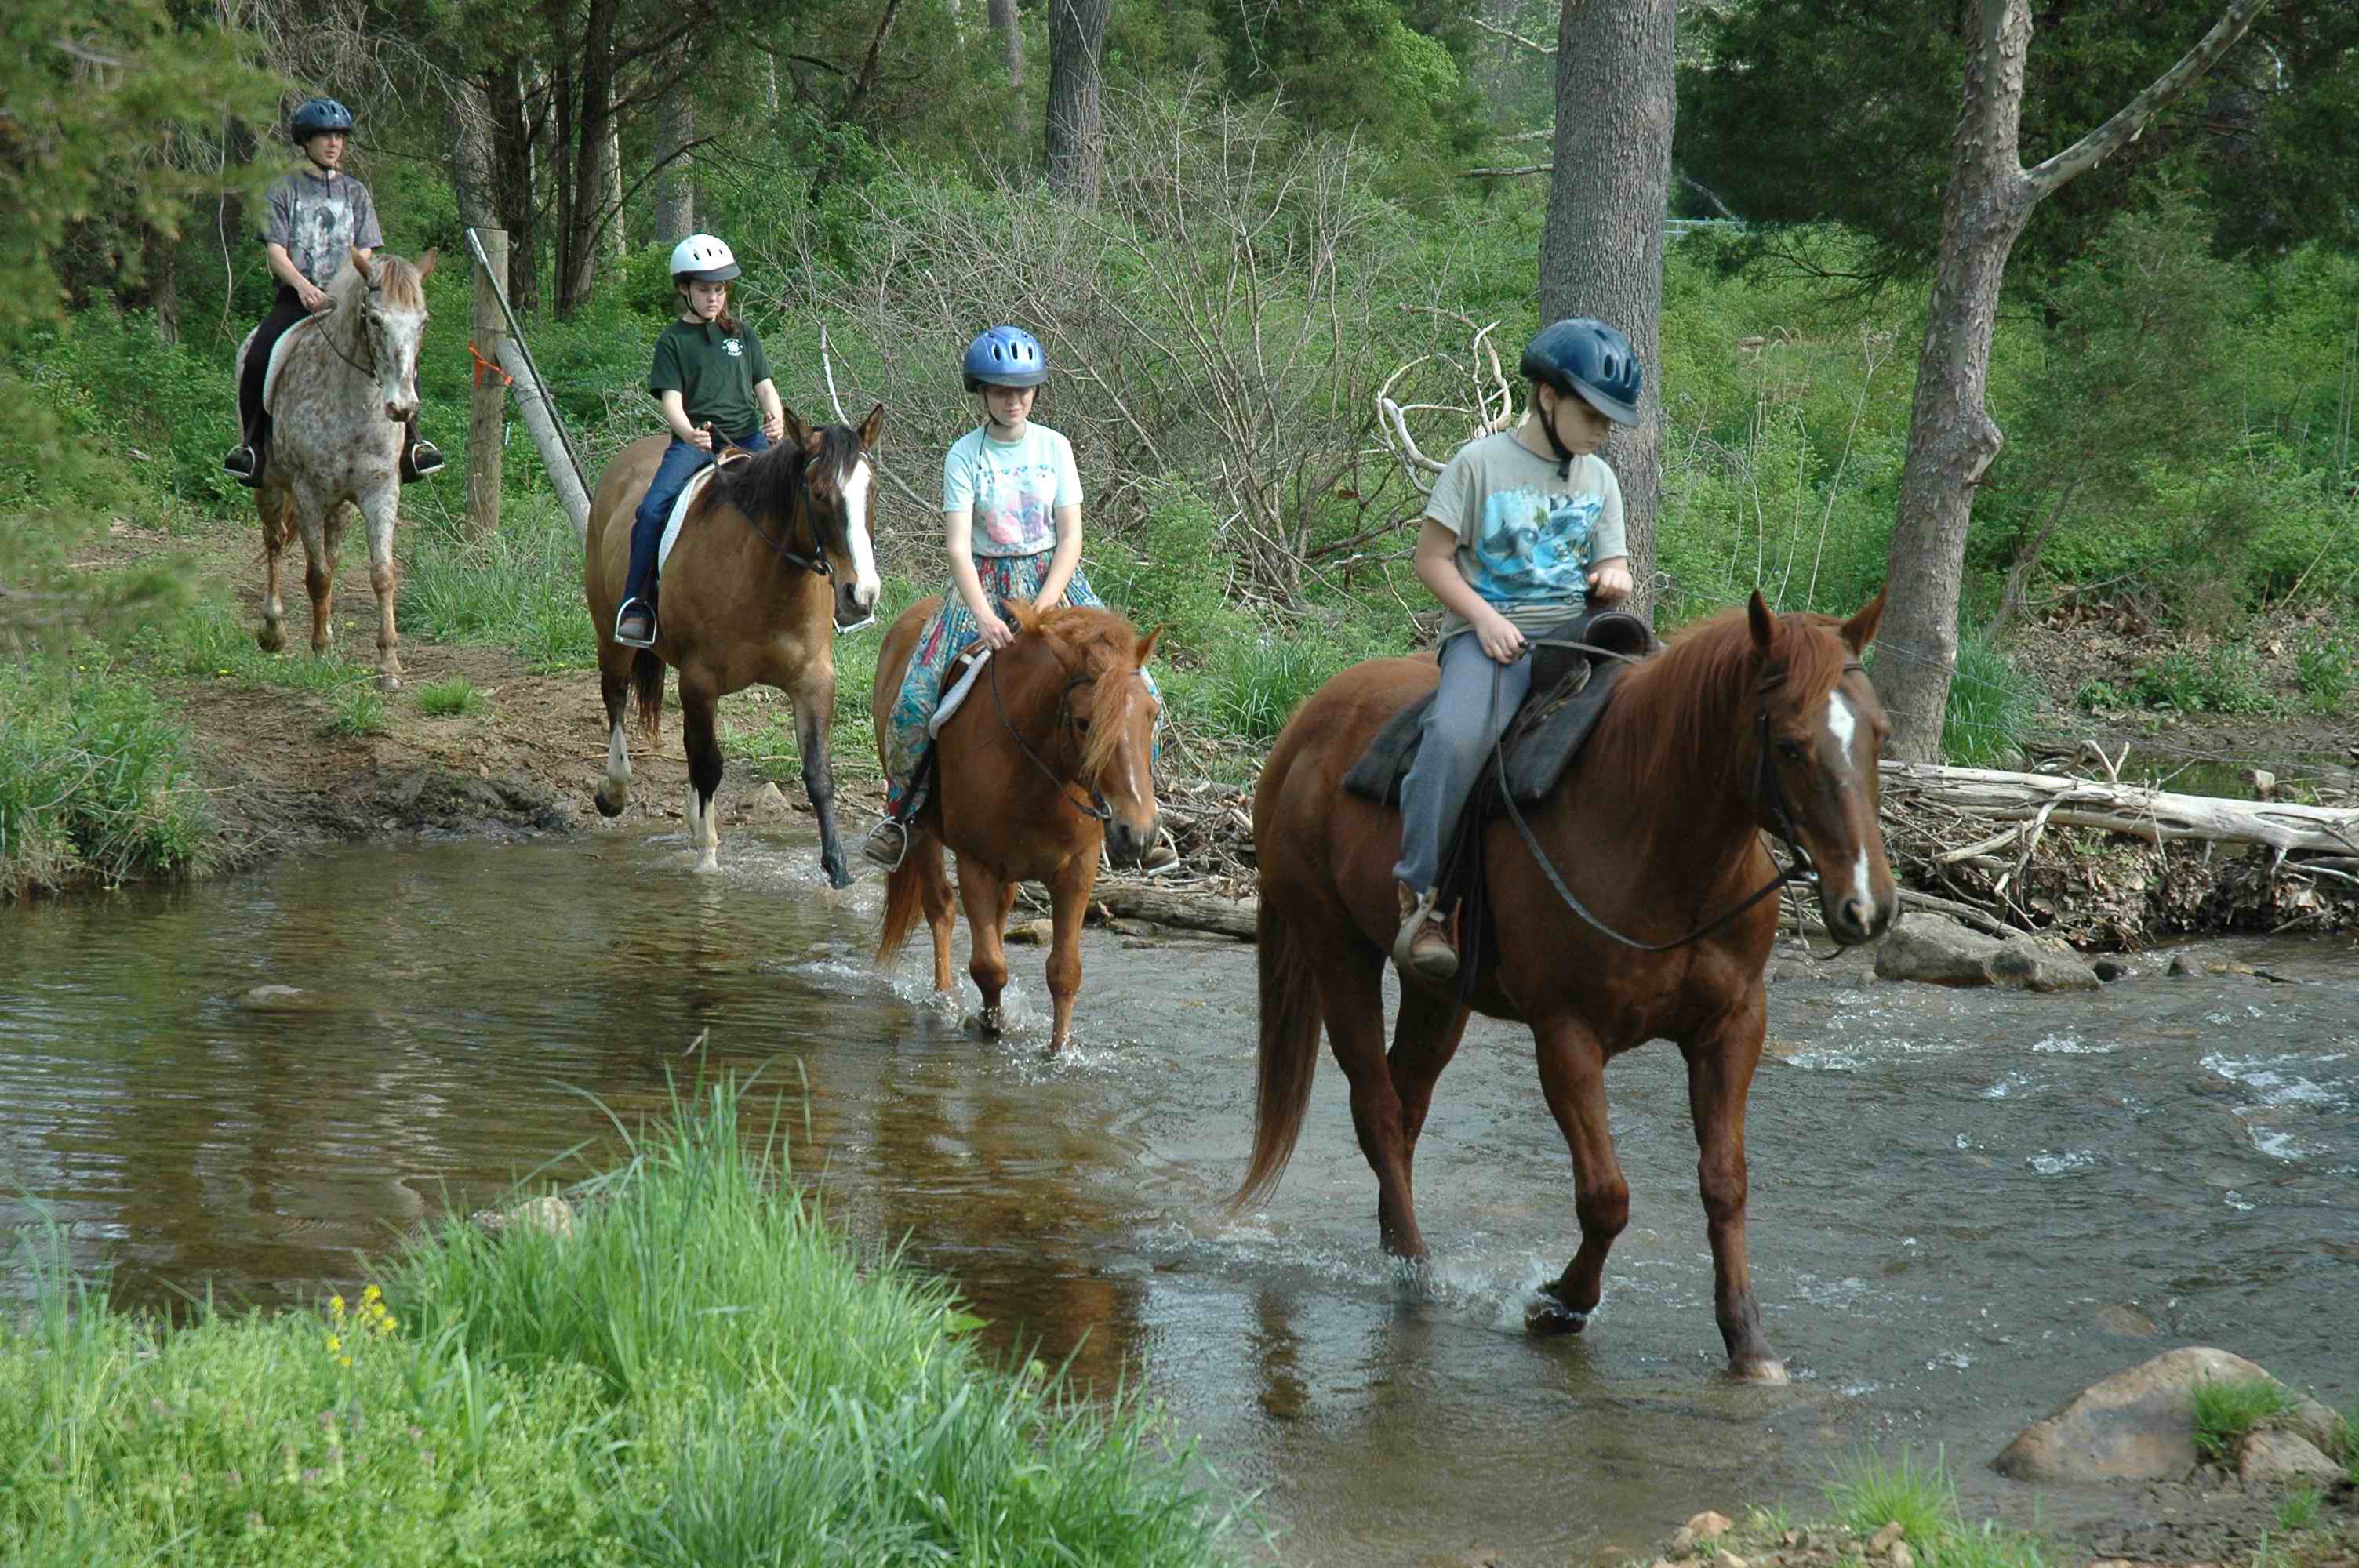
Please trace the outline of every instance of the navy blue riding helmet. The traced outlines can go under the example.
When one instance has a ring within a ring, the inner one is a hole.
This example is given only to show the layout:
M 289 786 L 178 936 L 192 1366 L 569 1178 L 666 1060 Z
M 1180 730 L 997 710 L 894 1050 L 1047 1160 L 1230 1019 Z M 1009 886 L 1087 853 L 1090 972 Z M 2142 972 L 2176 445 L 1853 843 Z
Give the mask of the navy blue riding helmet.
M 316 135 L 335 132 L 351 133 L 355 126 L 352 112 L 337 100 L 322 97 L 314 97 L 307 100 L 298 106 L 289 119 L 289 133 L 298 143 Z
M 984 384 L 1018 388 L 1040 386 L 1049 379 L 1049 366 L 1040 344 L 1029 332 L 1011 325 L 989 328 L 975 339 L 963 356 L 962 370 L 965 387 L 969 393 L 979 392 Z
M 1560 395 L 1578 395 L 1617 424 L 1636 425 L 1642 372 L 1636 352 L 1625 333 L 1593 317 L 1561 319 L 1541 330 L 1525 349 L 1519 370 L 1525 378 L 1552 385 Z M 1553 420 L 1543 420 L 1542 427 L 1560 462 L 1560 477 L 1568 476 L 1574 457 L 1559 438 Z

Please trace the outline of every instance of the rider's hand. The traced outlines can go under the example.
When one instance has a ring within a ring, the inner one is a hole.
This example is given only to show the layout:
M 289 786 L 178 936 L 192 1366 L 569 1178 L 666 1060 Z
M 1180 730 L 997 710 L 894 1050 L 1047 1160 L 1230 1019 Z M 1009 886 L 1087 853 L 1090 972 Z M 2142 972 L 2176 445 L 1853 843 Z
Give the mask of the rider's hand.
M 766 415 L 763 419 L 762 428 L 766 438 L 773 443 L 783 441 L 785 431 L 782 413 L 775 415 Z
M 700 450 L 710 451 L 713 449 L 714 442 L 709 427 L 700 427 L 692 429 L 686 438 L 689 444 Z
M 1526 635 L 1503 615 L 1495 611 L 1486 611 L 1485 619 L 1476 623 L 1474 628 L 1484 652 L 1496 662 L 1504 665 L 1512 663 L 1526 651 Z
M 1605 563 L 1591 570 L 1587 575 L 1590 596 L 1602 602 L 1614 602 L 1626 598 L 1633 589 L 1633 580 L 1625 564 L 1617 561 Z
M 984 641 L 993 650 L 1004 649 L 1015 640 L 1016 634 L 995 611 L 987 611 L 976 620 Z
M 307 311 L 316 313 L 327 306 L 331 299 L 325 291 L 313 285 L 307 279 L 299 283 L 297 289 L 299 300 Z

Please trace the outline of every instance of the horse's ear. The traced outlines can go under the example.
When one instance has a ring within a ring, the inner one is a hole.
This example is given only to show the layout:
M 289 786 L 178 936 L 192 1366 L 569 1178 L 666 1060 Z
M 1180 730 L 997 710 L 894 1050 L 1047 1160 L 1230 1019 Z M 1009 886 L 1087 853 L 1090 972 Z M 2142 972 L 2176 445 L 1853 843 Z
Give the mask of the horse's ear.
M 803 449 L 808 452 L 813 449 L 815 445 L 815 434 L 791 407 L 782 407 L 782 425 L 786 442 Z
M 1854 655 L 1862 654 L 1875 636 L 1886 604 L 1888 587 L 1880 589 L 1875 598 L 1843 624 L 1840 633 L 1843 642 Z
M 1034 632 L 1039 617 L 1035 601 L 1019 598 L 1011 597 L 1003 600 L 1003 606 L 1007 613 L 1007 619 L 1015 622 L 1019 635 Z
M 1776 617 L 1757 589 L 1752 592 L 1747 608 L 1748 621 L 1753 640 L 1757 649 L 1765 653 L 1770 649 L 1777 638 L 1777 627 Z
M 1159 624 L 1139 640 L 1136 645 L 1135 662 L 1137 666 L 1144 667 L 1149 660 L 1159 638 L 1163 626 Z
M 859 427 L 858 432 L 863 449 L 872 449 L 875 448 L 881 430 L 885 411 L 885 405 L 880 401 L 875 403 Z
M 417 264 L 417 271 L 421 281 L 435 271 L 439 261 L 439 247 L 430 247 Z
M 373 281 L 369 254 L 358 247 L 350 247 L 350 258 L 353 267 L 364 281 Z

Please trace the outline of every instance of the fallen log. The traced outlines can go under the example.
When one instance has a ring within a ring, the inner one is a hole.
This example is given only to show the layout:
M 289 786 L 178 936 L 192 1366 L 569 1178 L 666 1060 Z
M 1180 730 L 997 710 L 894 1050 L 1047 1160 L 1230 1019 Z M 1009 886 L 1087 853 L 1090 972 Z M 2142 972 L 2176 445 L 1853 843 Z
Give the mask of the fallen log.
M 2359 851 L 2359 809 L 2180 795 L 2133 785 L 2065 776 L 1886 761 L 1879 765 L 1884 796 L 1887 802 L 1915 801 L 2001 822 L 2092 827 L 2142 838 L 2153 843 L 2185 840 L 2257 844 L 2285 854 L 2303 851 L 2346 856 Z M 1987 851 L 2008 841 L 2004 835 L 1962 852 Z
M 1257 899 L 1234 899 L 1175 892 L 1159 888 L 1101 881 L 1093 898 L 1114 915 L 1144 920 L 1164 925 L 1207 932 L 1249 942 L 1256 937 Z

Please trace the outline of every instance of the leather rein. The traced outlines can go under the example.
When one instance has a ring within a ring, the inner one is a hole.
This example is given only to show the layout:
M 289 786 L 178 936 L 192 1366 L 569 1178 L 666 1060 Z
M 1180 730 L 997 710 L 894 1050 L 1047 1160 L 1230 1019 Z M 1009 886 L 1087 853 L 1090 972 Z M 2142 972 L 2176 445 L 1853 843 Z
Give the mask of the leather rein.
M 1089 784 L 1090 800 L 1084 805 L 1067 792 L 1069 782 L 1051 769 L 1014 726 L 1004 703 L 997 680 L 998 653 L 994 650 L 988 660 L 988 675 L 995 703 L 1005 729 L 1027 759 L 1048 779 L 1058 795 L 1078 810 L 1102 823 L 1111 821 L 1113 811 L 1093 781 Z M 1074 690 L 1097 679 L 1093 674 L 1069 677 L 1060 699 L 1060 728 L 1071 736 L 1078 755 L 1083 749 L 1080 729 L 1070 700 Z

